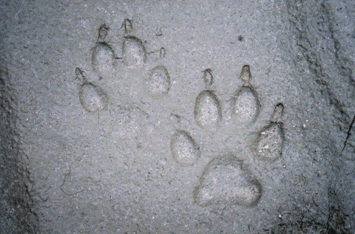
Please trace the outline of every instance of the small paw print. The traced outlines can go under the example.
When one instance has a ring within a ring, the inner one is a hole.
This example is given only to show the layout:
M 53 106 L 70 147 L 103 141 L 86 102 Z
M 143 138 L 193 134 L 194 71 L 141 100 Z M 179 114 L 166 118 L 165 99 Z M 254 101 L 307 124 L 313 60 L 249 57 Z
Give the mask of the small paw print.
M 140 75 L 141 82 L 143 85 L 144 92 L 154 99 L 161 99 L 170 91 L 171 79 L 168 70 L 164 65 L 160 64 L 149 70 L 145 69 L 145 64 L 149 57 L 142 40 L 132 34 L 133 28 L 133 22 L 126 18 L 120 28 L 124 28 L 124 35 L 122 35 L 121 47 L 122 49 L 120 57 L 114 50 L 117 46 L 113 41 L 108 39 L 110 31 L 110 27 L 105 24 L 101 25 L 98 29 L 98 34 L 97 41 L 92 50 L 91 59 L 93 71 L 100 77 L 100 81 L 104 83 L 107 78 L 120 80 L 122 77 L 114 77 L 118 74 L 114 70 L 121 69 L 127 69 L 128 74 L 131 68 L 136 68 L 144 70 Z M 85 110 L 89 112 L 97 112 L 103 110 L 107 110 L 110 114 L 112 118 L 120 118 L 115 122 L 121 122 L 122 116 L 120 113 L 124 112 L 128 115 L 133 115 L 130 110 L 139 109 L 139 105 L 133 101 L 124 103 L 121 102 L 124 87 L 109 87 L 108 92 L 100 87 L 102 86 L 89 81 L 84 75 L 84 71 L 78 67 L 75 70 L 76 78 L 81 81 L 79 89 L 79 99 L 80 103 Z M 158 51 L 161 57 L 165 57 L 165 48 L 162 48 Z M 123 68 L 118 65 L 123 63 Z M 126 100 L 131 97 L 125 97 Z M 154 50 L 152 53 L 158 52 Z M 144 74 L 148 74 L 146 77 Z

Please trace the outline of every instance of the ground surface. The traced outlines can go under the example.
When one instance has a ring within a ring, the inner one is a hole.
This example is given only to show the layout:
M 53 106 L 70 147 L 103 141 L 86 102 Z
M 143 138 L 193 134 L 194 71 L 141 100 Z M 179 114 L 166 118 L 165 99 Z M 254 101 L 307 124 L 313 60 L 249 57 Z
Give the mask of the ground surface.
M 236 2 L 224 1 L 158 2 L 74 1 L 58 0 L 51 3 L 39 1 L 6 1 L 1 4 L 1 95 L 2 117 L 1 200 L 1 224 L 6 233 L 283 233 L 355 233 L 354 131 L 353 127 L 355 111 L 354 102 L 355 7 L 353 1 L 240 1 Z

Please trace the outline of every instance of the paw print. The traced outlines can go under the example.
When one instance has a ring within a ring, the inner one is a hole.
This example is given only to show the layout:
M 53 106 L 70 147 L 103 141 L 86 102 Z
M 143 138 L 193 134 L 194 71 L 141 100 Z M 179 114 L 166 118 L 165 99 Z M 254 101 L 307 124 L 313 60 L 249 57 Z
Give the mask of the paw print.
M 159 64 L 149 70 L 145 68 L 150 55 L 159 52 L 160 58 L 164 58 L 166 53 L 163 47 L 157 51 L 147 52 L 142 40 L 132 34 L 133 30 L 133 23 L 130 19 L 125 19 L 120 29 L 123 28 L 124 32 L 121 40 L 116 43 L 110 36 L 111 29 L 105 23 L 98 28 L 98 34 L 97 41 L 93 47 L 91 56 L 92 68 L 98 77 L 102 85 L 91 82 L 84 76 L 84 71 L 78 67 L 75 70 L 76 77 L 82 82 L 79 88 L 79 98 L 80 103 L 85 110 L 89 112 L 100 112 L 100 116 L 109 120 L 109 127 L 107 127 L 108 134 L 129 138 L 140 133 L 139 131 L 146 122 L 139 120 L 149 118 L 139 103 L 143 97 L 137 97 L 134 101 L 124 89 L 137 90 L 134 94 L 139 93 L 143 93 L 153 99 L 161 99 L 170 91 L 171 79 L 167 69 L 164 65 Z M 129 77 L 135 77 L 136 81 L 131 81 L 122 76 L 118 71 L 125 70 Z M 138 83 L 143 84 L 136 89 L 130 88 Z M 115 52 L 114 48 L 122 48 L 119 52 Z M 116 83 L 123 81 L 130 81 L 130 84 L 124 83 Z M 125 131 L 117 131 L 118 128 L 127 130 Z M 105 84 L 105 81 L 109 81 L 110 85 Z M 106 85 L 106 89 L 101 87 Z
M 220 204 L 230 205 L 234 204 L 248 207 L 256 205 L 262 197 L 262 185 L 253 173 L 239 155 L 224 152 L 220 155 L 212 158 L 205 167 L 197 185 L 192 193 L 194 202 L 198 205 L 205 206 Z M 260 102 L 256 91 L 250 81 L 252 77 L 249 64 L 242 67 L 240 78 L 244 83 L 226 102 L 230 103 L 226 106 L 227 110 L 222 111 L 222 102 L 218 97 L 215 91 L 210 89 L 214 81 L 211 69 L 206 69 L 203 73 L 203 80 L 205 84 L 205 90 L 201 91 L 197 97 L 195 102 L 194 113 L 194 118 L 196 125 L 203 131 L 207 131 L 211 138 L 214 132 L 224 128 L 233 128 L 232 124 L 241 127 L 250 126 L 256 122 L 260 111 Z M 259 131 L 255 139 L 251 142 L 253 155 L 249 155 L 246 157 L 253 157 L 259 160 L 275 161 L 281 156 L 284 142 L 284 134 L 283 125 L 281 121 L 284 107 L 282 103 L 276 105 L 271 122 Z M 203 153 L 188 132 L 181 130 L 177 130 L 171 139 L 171 149 L 173 158 L 182 166 L 194 166 L 194 163 L 201 157 L 203 157 Z M 229 138 L 228 131 L 220 131 L 226 134 L 225 139 Z M 225 116 L 221 115 L 226 112 Z

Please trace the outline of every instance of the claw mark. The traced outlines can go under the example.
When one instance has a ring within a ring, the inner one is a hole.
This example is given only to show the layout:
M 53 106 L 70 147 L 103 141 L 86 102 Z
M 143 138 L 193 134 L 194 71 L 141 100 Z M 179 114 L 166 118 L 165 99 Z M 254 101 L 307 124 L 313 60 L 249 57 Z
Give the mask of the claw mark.
M 203 77 L 205 84 L 206 88 L 208 89 L 212 86 L 213 82 L 213 78 L 212 71 L 210 68 L 207 69 L 202 72 L 204 73 Z
M 128 34 L 132 32 L 133 28 L 132 20 L 131 20 L 127 18 L 126 18 L 123 23 L 122 26 L 124 26 L 125 32 L 125 34 Z
M 104 40 L 108 34 L 109 28 L 109 27 L 105 25 L 107 24 L 103 24 L 99 27 L 98 32 L 99 30 L 98 41 L 101 40 L 99 39 Z
M 157 36 L 162 36 L 163 35 L 161 26 L 160 28 L 157 28 L 156 35 Z
M 160 58 L 164 58 L 166 54 L 166 51 L 164 47 L 161 47 L 159 53 L 160 51 Z

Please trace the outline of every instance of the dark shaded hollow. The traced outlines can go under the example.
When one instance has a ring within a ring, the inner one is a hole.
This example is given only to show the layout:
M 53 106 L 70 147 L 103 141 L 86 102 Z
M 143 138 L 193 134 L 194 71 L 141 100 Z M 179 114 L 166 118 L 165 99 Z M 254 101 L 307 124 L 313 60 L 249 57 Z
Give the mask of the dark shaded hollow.
M 38 233 L 38 219 L 34 207 L 34 203 L 31 197 L 27 183 L 29 180 L 29 174 L 19 144 L 19 136 L 16 131 L 16 100 L 15 91 L 8 86 L 9 76 L 5 62 L 0 56 L 0 138 L 1 142 L 0 153 L 0 223 L 0 233 Z

